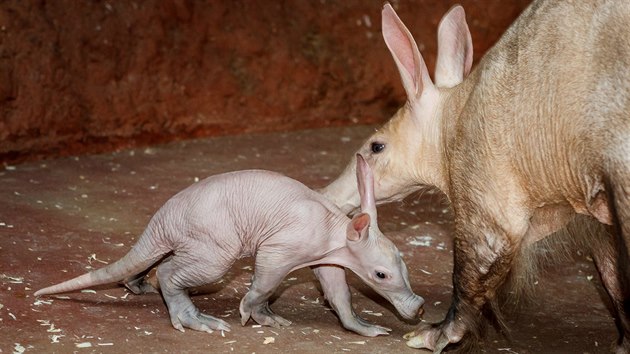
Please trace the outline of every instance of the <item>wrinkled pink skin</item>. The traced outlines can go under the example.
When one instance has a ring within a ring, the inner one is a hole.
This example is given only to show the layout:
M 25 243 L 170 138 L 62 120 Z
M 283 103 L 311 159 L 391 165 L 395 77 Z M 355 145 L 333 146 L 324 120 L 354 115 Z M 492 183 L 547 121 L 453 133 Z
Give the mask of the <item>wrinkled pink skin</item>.
M 250 290 L 241 301 L 240 310 L 243 326 L 250 317 L 260 324 L 277 327 L 289 325 L 290 322 L 273 313 L 268 304 L 268 300 L 287 273 L 299 268 L 321 264 L 329 266 L 314 268 L 326 296 L 337 313 L 344 327 L 365 336 L 388 334 L 389 329 L 369 323 L 357 316 L 352 309 L 348 285 L 336 286 L 337 281 L 345 281 L 344 267 L 352 270 L 371 287 L 393 304 L 404 318 L 415 319 L 424 301 L 413 293 L 409 285 L 406 267 L 396 247 L 378 230 L 372 192 L 362 193 L 366 198 L 367 211 L 350 219 L 322 195 L 285 176 L 267 171 L 252 170 L 228 173 L 211 177 L 191 186 L 174 196 L 157 212 L 133 249 L 120 260 L 106 267 L 54 286 L 35 292 L 36 296 L 80 289 L 90 286 L 124 280 L 129 288 L 136 293 L 155 291 L 143 278 L 154 263 L 162 260 L 157 269 L 157 275 L 173 326 L 182 331 L 185 327 L 200 331 L 229 330 L 229 325 L 224 321 L 199 312 L 188 296 L 186 289 L 218 281 L 238 258 L 255 256 L 255 272 Z M 371 172 L 362 159 L 364 166 L 360 168 L 371 179 Z M 373 188 L 369 180 L 366 187 Z M 386 277 L 379 279 L 377 273 Z

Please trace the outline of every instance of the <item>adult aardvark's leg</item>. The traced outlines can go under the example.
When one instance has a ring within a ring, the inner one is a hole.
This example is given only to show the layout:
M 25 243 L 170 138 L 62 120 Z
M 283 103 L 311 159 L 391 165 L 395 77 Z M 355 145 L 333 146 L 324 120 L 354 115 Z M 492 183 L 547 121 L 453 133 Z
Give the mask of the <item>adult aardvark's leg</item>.
M 617 255 L 617 247 L 615 244 L 615 237 L 611 234 L 606 232 L 602 232 L 598 243 L 592 247 L 592 254 L 603 285 L 611 300 L 613 307 L 614 315 L 620 336 L 619 335 L 617 346 L 618 346 L 617 353 L 627 353 L 630 349 L 630 319 L 624 308 L 624 302 L 628 298 L 628 294 L 625 294 L 620 279 L 619 272 L 619 261 Z
M 448 344 L 458 343 L 467 336 L 479 337 L 481 314 L 484 305 L 495 298 L 497 288 L 504 282 L 512 264 L 515 247 L 509 240 L 508 233 L 491 222 L 479 220 L 461 220 L 456 219 L 454 257 L 453 294 L 451 306 L 445 319 L 440 323 L 421 328 L 406 335 L 407 345 L 416 348 L 427 348 L 439 354 Z
M 630 144 L 626 139 L 623 143 L 621 157 L 616 157 L 610 162 L 608 167 L 610 175 L 607 182 L 609 204 L 612 214 L 614 234 L 614 242 L 616 250 L 614 256 L 616 260 L 614 268 L 610 269 L 614 277 L 613 286 L 609 287 L 604 276 L 603 280 L 607 290 L 611 296 L 617 311 L 617 322 L 620 332 L 616 350 L 617 353 L 630 353 Z

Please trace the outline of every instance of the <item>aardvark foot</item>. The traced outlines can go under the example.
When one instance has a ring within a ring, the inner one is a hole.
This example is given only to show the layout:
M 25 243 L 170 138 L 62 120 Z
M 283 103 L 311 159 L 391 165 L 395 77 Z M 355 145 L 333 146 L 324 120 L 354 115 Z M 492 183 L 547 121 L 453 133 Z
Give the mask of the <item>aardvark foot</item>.
M 212 316 L 201 313 L 195 306 L 191 306 L 178 313 L 175 318 L 171 318 L 173 326 L 184 333 L 184 327 L 199 331 L 211 333 L 215 330 L 230 331 L 230 327 L 228 323 L 220 319 L 218 319 Z
M 351 318 L 347 319 L 340 318 L 344 328 L 359 334 L 363 336 L 371 337 L 375 337 L 379 335 L 388 335 L 391 330 L 390 328 L 384 327 L 377 325 L 373 324 L 358 316 L 353 312 Z
M 438 324 L 432 324 L 424 325 L 412 332 L 405 334 L 403 338 L 407 340 L 407 345 L 412 348 L 425 349 L 431 350 L 435 353 L 441 353 L 448 344 L 457 343 L 462 339 L 462 335 L 456 333 L 451 328 L 453 323 L 447 322 L 443 322 Z
M 131 279 L 124 282 L 124 286 L 128 289 L 133 293 L 137 295 L 145 294 L 150 293 L 160 293 L 157 289 L 159 285 L 157 283 L 157 279 L 154 279 L 155 286 L 151 281 L 149 281 L 144 277 L 138 277 L 140 278 Z
M 289 326 L 291 322 L 274 313 L 269 306 L 267 302 L 259 305 L 254 305 L 248 304 L 245 297 L 242 301 L 240 306 L 241 322 L 243 326 L 246 324 L 250 317 L 260 325 L 270 326 L 275 328 L 279 328 L 285 326 Z

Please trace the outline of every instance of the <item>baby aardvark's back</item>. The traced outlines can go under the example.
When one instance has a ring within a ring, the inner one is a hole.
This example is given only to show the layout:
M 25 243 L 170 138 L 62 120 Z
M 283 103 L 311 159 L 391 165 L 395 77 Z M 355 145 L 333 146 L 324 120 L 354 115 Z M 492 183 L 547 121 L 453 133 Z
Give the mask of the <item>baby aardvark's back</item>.
M 169 200 L 156 214 L 147 228 L 156 233 L 167 242 L 203 242 L 213 249 L 228 251 L 237 257 L 251 256 L 263 241 L 283 230 L 294 229 L 294 237 L 282 241 L 287 243 L 302 242 L 315 235 L 314 230 L 329 230 L 337 224 L 348 219 L 322 195 L 313 191 L 298 181 L 277 173 L 261 170 L 250 170 L 222 174 L 210 177 L 186 188 Z M 324 236 L 328 233 L 318 232 L 318 236 Z M 302 241 L 297 240 L 298 236 L 304 236 Z M 310 228 L 304 229 L 307 224 Z

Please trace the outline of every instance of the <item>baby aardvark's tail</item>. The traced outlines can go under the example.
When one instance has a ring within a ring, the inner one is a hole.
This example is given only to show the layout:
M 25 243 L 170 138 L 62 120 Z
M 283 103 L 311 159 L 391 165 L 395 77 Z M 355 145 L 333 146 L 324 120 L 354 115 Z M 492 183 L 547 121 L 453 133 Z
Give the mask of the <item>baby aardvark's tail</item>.
M 88 287 L 120 281 L 131 276 L 137 275 L 145 270 L 162 258 L 167 253 L 171 251 L 170 249 L 157 247 L 156 243 L 149 239 L 152 237 L 145 231 L 138 241 L 124 257 L 112 264 L 105 267 L 52 286 L 36 291 L 35 296 L 60 293 L 81 289 Z

